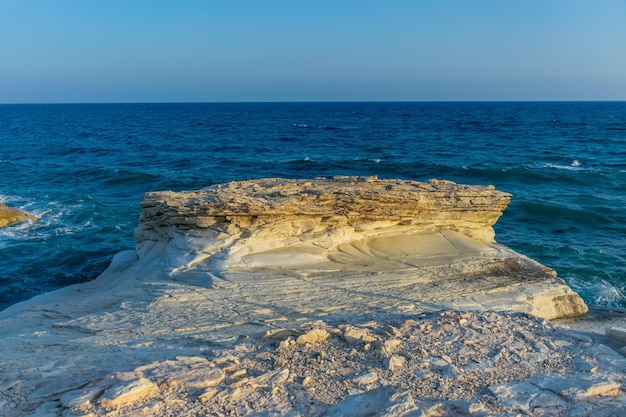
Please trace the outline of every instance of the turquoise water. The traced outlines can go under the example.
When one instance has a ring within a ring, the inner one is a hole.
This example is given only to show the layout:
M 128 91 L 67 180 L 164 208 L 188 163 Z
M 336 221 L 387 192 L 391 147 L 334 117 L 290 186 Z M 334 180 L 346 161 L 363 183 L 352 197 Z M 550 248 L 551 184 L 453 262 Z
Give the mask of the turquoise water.
M 148 191 L 196 189 L 220 182 L 268 177 L 300 178 L 335 175 L 373 175 L 422 181 L 437 178 L 472 184 L 491 184 L 514 195 L 512 202 L 496 226 L 497 240 L 553 268 L 591 304 L 626 306 L 626 102 L 556 103 L 497 103 L 295 103 L 0 105 L 0 202 L 29 211 L 41 218 L 39 222 L 0 229 L 0 308 L 49 290 L 95 278 L 118 251 L 134 247 L 132 235 L 139 216 L 141 194 Z

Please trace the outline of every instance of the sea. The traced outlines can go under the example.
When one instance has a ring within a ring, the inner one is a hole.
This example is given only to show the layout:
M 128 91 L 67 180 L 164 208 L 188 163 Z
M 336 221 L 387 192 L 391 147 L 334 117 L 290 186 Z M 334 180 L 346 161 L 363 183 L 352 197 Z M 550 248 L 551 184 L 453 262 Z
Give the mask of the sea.
M 64 104 L 0 105 L 0 202 L 32 213 L 40 220 L 0 229 L 0 310 L 44 292 L 96 278 L 108 265 L 115 253 L 134 247 L 133 233 L 140 214 L 139 204 L 144 192 L 162 190 L 192 190 L 223 182 L 267 177 L 306 178 L 339 175 L 373 176 L 421 181 L 435 178 L 476 185 L 490 185 L 512 194 L 512 201 L 496 225 L 496 240 L 552 268 L 591 305 L 626 308 L 626 102 L 299 102 L 295 103 L 88 104 Z

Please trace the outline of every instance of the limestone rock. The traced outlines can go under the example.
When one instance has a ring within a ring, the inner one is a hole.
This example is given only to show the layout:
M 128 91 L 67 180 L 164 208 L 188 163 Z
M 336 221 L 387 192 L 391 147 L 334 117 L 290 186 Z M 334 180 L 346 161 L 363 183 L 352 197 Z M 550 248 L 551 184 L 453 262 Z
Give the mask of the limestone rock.
M 529 382 L 542 389 L 548 390 L 555 393 L 564 398 L 572 400 L 580 400 L 597 396 L 614 396 L 620 394 L 621 383 L 617 382 L 602 376 L 589 376 L 589 374 L 582 374 L 577 378 L 570 375 L 545 374 L 530 378 Z
M 268 340 L 277 341 L 283 340 L 293 336 L 298 336 L 301 332 L 295 329 L 274 329 L 272 330 L 268 330 L 263 337 L 264 340 Z
M 400 355 L 393 354 L 385 360 L 385 365 L 388 370 L 392 372 L 396 371 L 400 369 L 404 366 L 406 362 L 406 358 Z
M 35 221 L 38 219 L 36 217 L 22 211 L 5 205 L 0 203 L 0 227 L 4 227 L 12 225 L 18 223 L 26 221 Z
M 0 355 L 6 362 L 0 364 L 0 409 L 18 410 L 17 415 L 56 403 L 70 410 L 115 415 L 108 407 L 146 414 L 186 415 L 184 407 L 203 407 L 207 416 L 229 402 L 240 404 L 245 415 L 253 410 L 276 410 L 272 402 L 301 402 L 303 415 L 319 415 L 348 395 L 390 384 L 405 387 L 403 378 L 419 382 L 411 388 L 418 415 L 442 415 L 438 395 L 459 384 L 473 391 L 475 381 L 487 379 L 482 390 L 508 380 L 533 385 L 537 390 L 521 395 L 502 387 L 498 399 L 543 415 L 560 406 L 558 394 L 567 402 L 593 402 L 595 395 L 609 396 L 601 400 L 617 402 L 626 362 L 618 352 L 582 337 L 566 337 L 551 342 L 546 324 L 525 314 L 551 318 L 580 314 L 587 309 L 581 299 L 548 268 L 493 241 L 492 226 L 510 198 L 490 187 L 474 187 L 439 181 L 424 183 L 351 177 L 309 180 L 264 180 L 220 185 L 196 192 L 147 194 L 142 205 L 143 215 L 136 232 L 137 249 L 116 255 L 110 267 L 98 279 L 45 294 L 0 312 Z M 541 388 L 528 376 L 567 370 L 577 389 L 567 392 L 567 384 L 554 379 Z M 389 402 L 395 390 L 378 403 L 391 416 L 401 403 L 411 409 L 411 397 Z M 329 337 L 333 339 L 313 347 L 295 343 L 298 337 L 307 344 Z M 571 354 L 584 356 L 579 363 L 566 363 Z M 433 399 L 433 404 L 421 404 L 420 398 Z M 526 314 L 494 313 L 505 310 Z
M 501 406 L 508 408 L 523 410 L 529 410 L 531 401 L 532 401 L 540 395 L 542 394 L 543 390 L 528 382 L 524 381 L 516 381 L 509 383 L 491 386 L 488 388 L 498 399 Z
M 380 350 L 386 355 L 390 355 L 401 345 L 401 341 L 398 339 L 390 339 L 383 342 L 381 347 Z
M 358 328 L 352 327 L 348 327 L 345 331 L 343 335 L 344 338 L 347 343 L 352 345 L 369 343 L 374 341 L 375 339 L 370 333 L 367 329 Z
M 350 396 L 330 408 L 325 415 L 329 417 L 341 417 L 348 416 L 353 417 L 380 416 L 395 415 L 393 416 L 415 415 L 418 410 L 410 394 L 406 391 L 401 391 L 391 386 L 387 386 L 371 390 L 362 394 Z
M 305 343 L 313 344 L 325 341 L 331 336 L 326 330 L 322 329 L 312 329 L 307 332 L 296 339 L 296 343 L 301 344 L 307 344 Z
M 158 386 L 153 382 L 146 378 L 138 378 L 133 380 L 121 382 L 106 390 L 98 400 L 99 404 L 106 408 L 119 408 L 130 405 L 134 403 L 154 395 L 158 392 Z
M 103 394 L 104 390 L 101 386 L 95 385 L 97 386 L 91 386 L 87 388 L 73 391 L 69 391 L 61 396 L 60 400 L 63 406 L 69 408 L 80 408 L 89 406 Z
M 142 228 L 139 233 L 139 240 L 163 233 L 166 227 L 186 229 L 212 229 L 217 234 L 235 235 L 247 232 L 253 234 L 265 225 L 272 224 L 276 234 L 296 235 L 318 233 L 347 226 L 356 229 L 378 229 L 384 227 L 411 225 L 425 232 L 444 228 L 456 230 L 482 241 L 491 242 L 494 235 L 492 227 L 510 201 L 510 195 L 490 187 L 459 185 L 449 181 L 432 180 L 427 183 L 398 180 L 381 180 L 375 177 L 335 177 L 331 179 L 319 178 L 308 180 L 266 179 L 215 185 L 199 191 L 181 192 L 153 192 L 145 194 L 142 203 Z
M 494 242 L 493 227 L 512 197 L 491 187 L 462 185 L 448 181 L 432 180 L 426 183 L 400 180 L 382 180 L 375 177 L 334 177 L 305 180 L 264 179 L 215 185 L 201 190 L 180 192 L 167 191 L 146 193 L 141 203 L 142 215 L 135 234 L 140 261 L 160 248 L 167 274 L 181 281 L 196 285 L 215 285 L 220 278 L 234 283 L 249 274 L 264 276 L 268 292 L 273 292 L 271 275 L 278 272 L 285 277 L 331 277 L 337 284 L 332 289 L 344 292 L 349 288 L 359 294 L 368 293 L 370 286 L 365 275 L 386 273 L 388 282 L 381 281 L 376 287 L 390 289 L 386 297 L 399 300 L 412 296 L 414 301 L 462 309 L 472 308 L 521 311 L 549 319 L 582 315 L 587 308 L 582 299 L 548 268 Z M 304 297 L 324 304 L 331 304 L 331 286 L 314 288 L 321 295 Z M 408 300 L 397 309 L 412 309 L 416 306 Z M 291 292 L 285 279 L 279 292 Z M 343 278 L 361 276 L 359 284 Z M 305 309 L 320 309 L 320 305 L 310 305 Z M 326 305 L 322 308 L 338 309 L 343 307 Z M 272 314 L 266 308 L 261 314 Z M 356 306 L 360 297 L 352 299 Z
M 358 376 L 352 379 L 352 382 L 358 386 L 366 386 L 375 383 L 379 378 L 377 374 L 372 371 Z

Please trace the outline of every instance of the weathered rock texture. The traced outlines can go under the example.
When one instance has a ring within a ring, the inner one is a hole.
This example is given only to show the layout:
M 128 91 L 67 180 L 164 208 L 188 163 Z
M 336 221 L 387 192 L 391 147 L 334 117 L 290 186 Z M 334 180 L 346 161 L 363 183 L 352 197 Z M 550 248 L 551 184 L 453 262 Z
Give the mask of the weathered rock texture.
M 260 283 L 254 295 L 282 293 L 281 287 L 303 288 L 302 277 L 319 277 L 315 282 L 318 301 L 313 294 L 306 297 L 312 309 L 332 309 L 337 288 L 365 293 L 374 288 L 385 288 L 388 298 L 408 300 L 405 304 L 432 302 L 444 306 L 524 311 L 548 319 L 584 314 L 586 307 L 578 295 L 573 292 L 549 269 L 494 242 L 493 226 L 509 203 L 511 196 L 492 187 L 461 185 L 448 181 L 432 180 L 426 183 L 397 180 L 382 180 L 375 177 L 337 177 L 330 179 L 296 180 L 270 179 L 222 184 L 191 192 L 155 192 L 146 194 L 141 204 L 142 216 L 135 234 L 138 256 L 150 253 L 157 244 L 166 242 L 168 272 L 183 281 L 203 284 L 201 270 L 205 270 L 204 286 L 216 277 L 232 282 L 248 282 L 248 288 Z M 278 284 L 274 279 L 259 280 L 259 274 L 277 272 L 287 275 Z M 364 278 L 363 273 L 386 273 L 376 279 Z
M 500 416 L 517 415 L 546 416 L 621 416 L 626 406 L 625 383 L 626 359 L 615 350 L 581 333 L 563 331 L 547 323 L 518 314 L 446 311 L 396 318 L 391 324 L 375 321 L 331 324 L 320 321 L 302 324 L 300 328 L 280 328 L 267 332 L 263 338 L 241 338 L 232 346 L 205 351 L 202 356 L 180 356 L 139 366 L 125 372 L 114 372 L 60 395 L 60 402 L 67 416 L 115 417 L 140 415 L 267 416 L 279 414 L 293 416 Z
M 141 206 L 143 215 L 138 239 L 158 239 L 170 230 L 209 229 L 232 236 L 245 233 L 247 238 L 255 237 L 296 236 L 302 239 L 317 240 L 337 237 L 337 230 L 348 228 L 365 235 L 410 232 L 428 233 L 444 229 L 457 231 L 482 242 L 492 242 L 494 238 L 493 226 L 509 203 L 511 195 L 497 190 L 492 187 L 461 185 L 449 181 L 433 180 L 426 183 L 397 180 L 382 180 L 375 177 L 334 177 L 309 180 L 270 179 L 222 184 L 198 191 L 184 192 L 154 192 L 145 194 Z
M 29 214 L 14 208 L 6 206 L 7 205 L 0 204 L 0 227 L 4 227 L 9 226 L 13 224 L 22 222 L 27 221 L 36 221 L 37 218 Z
M 545 318 L 576 316 L 587 310 L 581 299 L 546 267 L 493 241 L 493 227 L 510 197 L 489 187 L 471 187 L 440 181 L 425 183 L 354 178 L 301 181 L 275 179 L 225 184 L 192 193 L 147 193 L 142 204 L 143 216 L 136 232 L 137 249 L 118 253 L 107 270 L 95 280 L 44 294 L 0 312 L 0 416 L 17 416 L 252 415 L 359 415 L 360 404 L 372 404 L 364 411 L 387 410 L 384 415 L 486 415 L 519 411 L 539 415 L 584 415 L 587 410 L 614 410 L 624 406 L 624 357 L 603 343 L 615 343 L 622 338 L 621 326 L 612 325 L 609 342 L 577 334 L 559 336 L 537 319 L 489 310 L 522 312 Z

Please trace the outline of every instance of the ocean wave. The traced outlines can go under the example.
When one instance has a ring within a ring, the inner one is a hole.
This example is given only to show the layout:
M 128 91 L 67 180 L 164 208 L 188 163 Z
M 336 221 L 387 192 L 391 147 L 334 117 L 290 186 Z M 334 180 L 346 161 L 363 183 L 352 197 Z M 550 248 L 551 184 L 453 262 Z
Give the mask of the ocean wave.
M 361 162 L 372 162 L 377 164 L 384 161 L 382 158 L 376 158 L 360 157 L 356 157 L 352 160 L 354 161 Z
M 35 216 L 39 220 L 32 222 L 25 222 L 6 228 L 0 229 L 0 239 L 4 240 L 29 241 L 46 241 L 51 238 L 75 233 L 90 227 L 92 223 L 92 214 L 94 211 L 94 204 L 87 201 L 77 202 L 73 204 L 64 203 L 56 201 L 51 201 L 44 204 L 40 202 L 32 202 L 19 208 L 28 212 Z
M 568 274 L 563 277 L 571 287 L 585 298 L 587 302 L 593 305 L 600 305 L 623 308 L 626 307 L 626 287 L 623 285 L 616 284 L 600 277 L 587 274 L 582 275 Z
M 77 282 L 82 282 L 95 278 L 105 269 L 114 253 L 132 246 L 132 232 L 135 219 L 122 215 L 124 221 L 115 221 L 120 208 L 111 208 L 90 198 L 59 200 L 29 200 L 15 196 L 9 196 L 8 200 L 13 202 L 22 201 L 21 207 L 36 216 L 39 220 L 32 222 L 25 222 L 0 229 L 0 246 L 3 255 L 0 259 L 0 280 L 5 281 L 0 292 L 0 309 L 7 305 L 39 293 Z
M 577 171 L 581 171 L 588 170 L 588 169 L 581 167 L 580 163 L 577 161 L 573 162 L 573 163 L 569 165 L 565 165 L 549 163 L 539 163 L 532 165 L 531 164 L 531 168 L 539 167 L 540 168 L 547 168 L 560 170 Z

